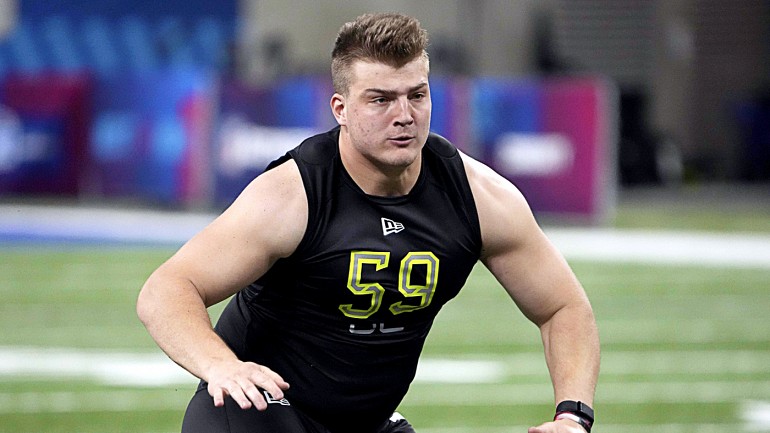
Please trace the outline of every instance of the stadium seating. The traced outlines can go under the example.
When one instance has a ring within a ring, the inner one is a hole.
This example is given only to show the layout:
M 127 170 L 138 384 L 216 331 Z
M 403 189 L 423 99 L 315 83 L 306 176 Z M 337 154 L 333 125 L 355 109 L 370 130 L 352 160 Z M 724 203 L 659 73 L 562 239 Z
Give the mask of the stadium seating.
M 144 71 L 167 67 L 202 67 L 220 71 L 228 67 L 230 61 L 227 57 L 236 35 L 236 18 L 205 16 L 194 18 L 174 16 L 166 16 L 151 18 L 138 15 L 128 15 L 115 18 L 93 15 L 83 17 L 62 15 L 32 18 L 22 18 L 5 38 L 0 41 L 0 76 L 15 72 L 25 74 L 47 72 L 71 73 L 85 71 L 101 75 L 123 71 Z

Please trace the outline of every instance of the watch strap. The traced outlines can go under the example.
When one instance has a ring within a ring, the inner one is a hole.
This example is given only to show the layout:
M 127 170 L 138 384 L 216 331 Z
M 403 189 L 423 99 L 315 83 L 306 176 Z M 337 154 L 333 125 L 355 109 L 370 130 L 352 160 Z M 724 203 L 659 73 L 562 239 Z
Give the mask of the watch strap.
M 580 401 L 566 400 L 559 403 L 556 408 L 556 414 L 553 420 L 562 419 L 569 419 L 578 423 L 589 433 L 594 422 L 594 410 L 587 404 Z

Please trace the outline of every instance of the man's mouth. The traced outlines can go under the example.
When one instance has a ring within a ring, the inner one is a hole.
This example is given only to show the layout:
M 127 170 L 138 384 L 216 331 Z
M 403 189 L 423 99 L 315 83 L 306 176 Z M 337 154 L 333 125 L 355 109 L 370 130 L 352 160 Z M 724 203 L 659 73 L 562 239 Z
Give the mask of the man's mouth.
M 400 136 L 391 137 L 389 140 L 398 144 L 407 144 L 412 141 L 414 137 L 410 135 L 398 135 Z

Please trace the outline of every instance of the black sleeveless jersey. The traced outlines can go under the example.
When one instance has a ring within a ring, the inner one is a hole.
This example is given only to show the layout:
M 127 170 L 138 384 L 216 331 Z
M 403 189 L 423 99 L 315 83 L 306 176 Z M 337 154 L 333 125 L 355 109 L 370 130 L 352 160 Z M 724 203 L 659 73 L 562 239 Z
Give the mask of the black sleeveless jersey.
M 297 162 L 308 198 L 309 219 L 305 235 L 294 254 L 277 262 L 266 275 L 237 294 L 222 314 L 216 330 L 241 359 L 269 366 L 292 385 L 285 395 L 290 403 L 336 432 L 370 433 L 386 421 L 400 403 L 415 375 L 418 358 L 434 318 L 442 306 L 457 294 L 480 256 L 481 238 L 476 208 L 459 153 L 448 141 L 431 133 L 422 152 L 422 168 L 416 185 L 408 195 L 399 197 L 375 197 L 362 192 L 343 167 L 338 151 L 339 127 L 310 138 L 268 167 L 276 166 L 291 158 Z

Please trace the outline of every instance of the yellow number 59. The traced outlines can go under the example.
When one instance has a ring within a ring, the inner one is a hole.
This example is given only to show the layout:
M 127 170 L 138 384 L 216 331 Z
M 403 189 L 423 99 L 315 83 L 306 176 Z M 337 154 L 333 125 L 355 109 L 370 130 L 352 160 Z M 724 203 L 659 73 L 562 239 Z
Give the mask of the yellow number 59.
M 405 298 L 420 298 L 417 304 L 405 304 L 401 301 L 392 304 L 389 309 L 394 315 L 417 310 L 427 307 L 431 302 L 438 280 L 439 260 L 432 252 L 410 252 L 401 261 L 399 271 L 398 288 Z M 345 316 L 358 319 L 366 319 L 378 311 L 381 305 L 385 289 L 378 282 L 365 283 L 361 281 L 364 268 L 373 266 L 375 272 L 387 268 L 390 257 L 390 252 L 353 251 L 351 254 L 347 288 L 356 295 L 370 296 L 369 308 L 354 308 L 353 304 L 343 304 L 338 307 Z M 425 281 L 412 281 L 413 269 L 417 265 L 426 266 Z

